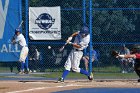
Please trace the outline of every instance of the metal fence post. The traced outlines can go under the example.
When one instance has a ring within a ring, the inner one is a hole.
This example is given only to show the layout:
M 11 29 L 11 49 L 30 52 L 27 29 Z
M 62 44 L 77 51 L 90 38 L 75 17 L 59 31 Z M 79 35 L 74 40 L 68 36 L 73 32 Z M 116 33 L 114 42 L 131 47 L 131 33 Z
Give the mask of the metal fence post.
M 25 11 L 26 9 L 25 16 L 26 14 L 25 19 L 26 24 L 25 25 L 25 30 L 26 34 L 25 32 L 26 36 L 26 41 L 28 46 L 28 17 L 29 7 L 28 0 L 26 0 L 25 3 Z M 29 68 L 28 63 L 28 58 L 27 56 L 26 64 L 27 70 Z
M 92 48 L 92 0 L 90 0 L 89 3 L 89 23 L 90 37 L 90 49 L 89 54 L 90 52 L 89 56 L 90 60 L 89 61 L 89 73 L 93 72 L 92 71 L 92 50 L 91 52 Z

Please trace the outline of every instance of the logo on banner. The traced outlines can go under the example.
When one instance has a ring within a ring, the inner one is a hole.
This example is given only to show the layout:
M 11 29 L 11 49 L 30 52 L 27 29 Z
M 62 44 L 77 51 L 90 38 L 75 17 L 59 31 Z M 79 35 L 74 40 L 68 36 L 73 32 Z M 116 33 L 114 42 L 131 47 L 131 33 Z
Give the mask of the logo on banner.
M 50 28 L 51 28 L 52 24 L 53 25 L 55 21 L 56 20 L 52 18 L 52 16 L 47 13 L 42 13 L 42 15 L 41 13 L 35 21 L 35 25 L 36 24 L 42 29 L 46 30 Z

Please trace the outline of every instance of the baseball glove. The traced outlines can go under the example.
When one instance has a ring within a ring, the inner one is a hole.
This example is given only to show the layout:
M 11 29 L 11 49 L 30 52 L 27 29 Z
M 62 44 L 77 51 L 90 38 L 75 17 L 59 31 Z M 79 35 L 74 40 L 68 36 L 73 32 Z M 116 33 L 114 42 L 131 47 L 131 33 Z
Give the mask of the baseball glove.
M 113 57 L 117 57 L 119 54 L 117 51 L 113 50 L 111 54 Z

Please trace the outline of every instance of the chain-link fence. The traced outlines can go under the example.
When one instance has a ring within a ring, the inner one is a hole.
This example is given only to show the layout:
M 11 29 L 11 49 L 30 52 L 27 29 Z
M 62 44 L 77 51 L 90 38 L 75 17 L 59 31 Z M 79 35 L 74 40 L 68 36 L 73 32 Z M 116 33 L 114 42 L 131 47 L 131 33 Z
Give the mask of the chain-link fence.
M 93 71 L 96 73 L 114 73 L 112 74 L 119 73 L 128 73 L 135 74 L 133 67 L 134 65 L 134 60 L 132 59 L 117 59 L 111 56 L 111 51 L 114 50 L 121 52 L 125 45 L 130 51 L 131 53 L 132 46 L 135 44 L 139 44 L 139 24 L 140 16 L 139 12 L 140 8 L 139 9 L 140 0 L 93 0 L 92 5 L 92 21 L 91 21 L 89 17 L 90 17 L 89 13 L 90 11 L 89 7 L 91 2 L 89 1 L 91 0 L 29 0 L 29 7 L 56 6 L 60 6 L 61 8 L 61 19 L 62 39 L 60 40 L 55 40 L 51 41 L 47 40 L 41 41 L 37 41 L 28 39 L 29 50 L 30 48 L 29 55 L 34 47 L 38 50 L 37 55 L 37 59 L 36 63 L 32 63 L 32 60 L 30 60 L 30 54 L 28 60 L 30 69 L 35 69 L 31 71 L 38 72 L 59 72 L 63 71 L 64 67 L 63 67 L 72 48 L 72 46 L 68 45 L 65 48 L 63 52 L 59 52 L 59 48 L 63 45 L 67 38 L 74 32 L 75 32 L 80 29 L 81 25 L 86 22 L 89 26 L 90 22 L 92 22 L 92 40 L 89 42 L 92 42 L 93 46 L 93 47 L 96 51 L 98 56 L 98 60 L 94 61 L 92 65 L 93 65 Z M 23 0 L 23 18 L 25 21 L 25 1 Z M 81 59 L 81 63 L 80 68 L 85 68 L 84 63 Z M 23 30 L 25 31 L 25 35 L 29 36 L 26 32 L 23 26 Z M 2 67 L 5 67 L 5 64 L 1 64 Z M 17 63 L 13 63 L 14 65 Z

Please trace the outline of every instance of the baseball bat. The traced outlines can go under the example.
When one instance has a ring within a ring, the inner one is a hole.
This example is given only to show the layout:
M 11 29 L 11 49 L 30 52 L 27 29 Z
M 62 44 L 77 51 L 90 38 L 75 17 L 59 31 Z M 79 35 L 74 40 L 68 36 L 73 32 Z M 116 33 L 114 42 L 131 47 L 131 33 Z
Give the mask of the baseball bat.
M 22 26 L 23 22 L 23 20 L 22 20 L 19 25 L 18 28 L 20 28 Z
M 63 51 L 65 47 L 68 43 L 66 42 L 59 50 L 59 52 L 62 52 Z

